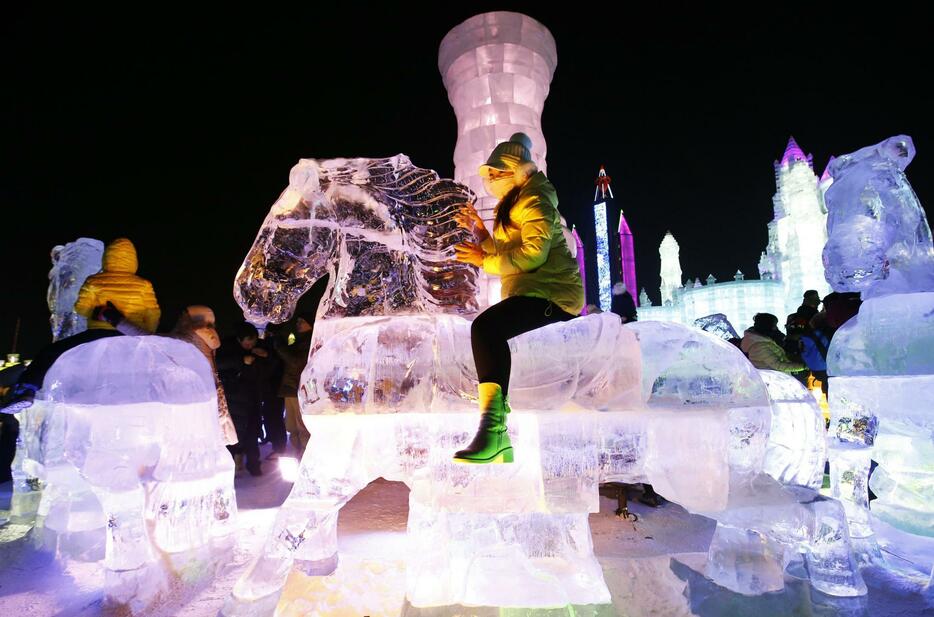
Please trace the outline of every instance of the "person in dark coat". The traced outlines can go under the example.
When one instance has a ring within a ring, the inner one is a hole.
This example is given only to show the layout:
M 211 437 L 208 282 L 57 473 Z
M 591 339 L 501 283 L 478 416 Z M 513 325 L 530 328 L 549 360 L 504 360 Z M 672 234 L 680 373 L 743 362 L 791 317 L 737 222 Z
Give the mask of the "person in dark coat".
M 258 373 L 261 413 L 264 432 L 264 441 L 272 444 L 273 451 L 268 458 L 276 458 L 285 452 L 288 443 L 284 417 L 284 399 L 278 394 L 283 374 L 283 362 L 274 349 L 273 342 L 276 334 L 274 326 L 267 326 L 264 338 L 260 338 L 254 348 L 253 353 L 258 356 L 256 364 Z
M 843 325 L 851 318 L 858 314 L 861 304 L 861 298 L 859 292 L 834 292 L 827 295 L 824 299 L 824 306 L 826 313 L 826 319 L 828 327 L 834 332 Z
M 260 405 L 260 374 L 257 367 L 258 363 L 262 358 L 255 354 L 258 335 L 256 328 L 247 322 L 242 322 L 236 326 L 234 336 L 226 338 L 222 343 L 216 354 L 216 363 L 219 376 L 223 385 L 228 407 L 238 436 L 238 443 L 231 447 L 231 451 L 244 457 L 246 468 L 251 475 L 258 476 L 262 474 L 258 440 L 261 410 Z
M 11 466 L 15 457 L 16 443 L 19 433 L 19 423 L 15 415 L 0 412 L 0 483 L 6 482 L 12 479 Z M 16 384 L 19 378 L 26 367 L 22 362 L 5 368 L 0 368 L 0 401 L 5 401 L 12 391 L 12 387 Z
M 802 303 L 796 311 L 796 314 L 803 324 L 808 324 L 813 317 L 817 314 L 822 301 L 819 295 L 818 291 L 812 289 L 804 292 Z
M 821 382 L 821 388 L 824 394 L 828 395 L 827 358 L 827 353 L 830 343 L 832 332 L 826 324 L 826 311 L 820 311 L 812 318 L 808 328 L 800 337 L 801 349 L 801 356 L 814 378 Z
M 280 338 L 276 339 L 276 351 L 283 362 L 283 374 L 278 393 L 284 400 L 286 412 L 285 424 L 292 444 L 299 453 L 303 453 L 310 436 L 302 420 L 298 397 L 301 375 L 307 362 L 313 331 L 314 315 L 310 313 L 298 313 L 296 321 L 295 341 L 290 346 Z
M 634 299 L 623 283 L 619 282 L 612 287 L 611 311 L 619 316 L 623 324 L 637 321 L 637 311 Z

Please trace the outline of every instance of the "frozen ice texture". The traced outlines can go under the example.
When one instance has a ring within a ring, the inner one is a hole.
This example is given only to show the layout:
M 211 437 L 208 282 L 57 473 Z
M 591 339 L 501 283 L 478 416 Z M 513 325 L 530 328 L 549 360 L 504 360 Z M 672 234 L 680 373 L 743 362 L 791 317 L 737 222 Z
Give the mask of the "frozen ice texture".
M 871 298 L 863 303 L 858 314 L 836 332 L 828 352 L 828 372 L 831 376 L 830 389 L 831 424 L 829 434 L 831 449 L 831 477 L 834 494 L 844 501 L 854 534 L 864 538 L 872 535 L 868 504 L 868 487 L 878 496 L 871 506 L 873 515 L 904 531 L 934 537 L 934 448 L 930 439 L 934 431 L 934 320 L 934 292 L 893 294 Z M 878 463 L 870 482 L 867 477 L 871 459 Z
M 758 408 L 768 427 L 769 409 L 768 393 L 757 370 L 752 366 L 738 348 L 718 337 L 698 329 L 667 322 L 646 321 L 626 325 L 635 332 L 639 341 L 642 358 L 643 399 L 653 406 L 689 407 L 704 406 L 727 408 Z
M 755 595 L 783 588 L 782 573 L 787 569 L 800 569 L 806 572 L 813 587 L 824 593 L 835 596 L 856 596 L 866 594 L 866 589 L 852 552 L 847 522 L 843 507 L 839 501 L 827 498 L 806 487 L 783 486 L 766 474 L 759 475 L 730 483 L 729 501 L 723 511 L 714 515 L 718 523 L 708 554 L 707 575 L 721 586 L 746 595 Z
M 472 437 L 477 422 L 476 413 L 317 414 L 304 416 L 311 435 L 299 478 L 250 574 L 237 584 L 234 599 L 249 607 L 276 593 L 292 566 L 312 572 L 322 563 L 334 563 L 337 547 L 336 526 L 339 508 L 377 476 L 404 482 L 410 487 L 409 550 L 407 554 L 407 599 L 415 606 L 462 604 L 545 607 L 606 602 L 608 595 L 601 571 L 592 554 L 587 514 L 598 510 L 598 485 L 609 480 L 635 482 L 649 479 L 668 497 L 696 510 L 717 511 L 723 507 L 729 484 L 729 437 L 725 414 L 700 410 L 639 410 L 612 412 L 579 411 L 532 413 L 518 409 L 510 415 L 510 433 L 518 455 L 515 464 L 468 467 L 451 462 L 451 453 Z M 664 456 L 672 444 L 695 438 L 690 469 L 677 457 Z M 493 580 L 501 580 L 506 569 L 511 572 L 508 586 L 489 584 Z
M 835 451 L 831 462 L 835 490 L 846 505 L 855 529 L 867 536 L 871 534 L 867 496 L 867 481 L 870 458 L 879 464 L 868 483 L 878 498 L 872 503 L 872 515 L 904 531 L 925 536 L 934 536 L 934 445 L 931 440 L 934 429 L 934 418 L 930 412 L 934 403 L 934 375 L 916 376 L 838 377 L 832 379 L 830 392 L 832 414 L 830 435 Z
M 320 278 L 329 274 L 329 288 L 318 312 L 323 318 L 444 312 L 459 313 L 476 311 L 476 268 L 454 261 L 453 245 L 467 237 L 452 218 L 461 206 L 474 200 L 470 191 L 455 182 L 439 178 L 434 171 L 415 167 L 404 154 L 382 159 L 302 159 L 290 172 L 289 185 L 272 207 L 234 282 L 234 294 L 248 320 L 260 323 L 285 321 L 293 314 L 297 300 Z
M 498 11 L 473 16 L 449 31 L 442 41 L 439 50 L 438 66 L 458 121 L 458 138 L 454 153 L 455 180 L 466 185 L 492 206 L 497 200 L 488 196 L 478 175 L 478 170 L 495 146 L 517 132 L 523 132 L 531 138 L 533 160 L 541 171 L 545 172 L 546 143 L 541 126 L 541 116 L 557 62 L 556 42 L 546 27 L 531 17 L 514 12 Z
M 814 489 L 818 465 L 823 471 L 822 438 L 811 395 L 791 387 L 781 374 L 776 380 L 755 369 L 736 347 L 709 333 L 672 323 L 647 321 L 628 325 L 636 332 L 642 352 L 643 396 L 654 413 L 671 408 L 680 414 L 689 409 L 721 416 L 728 435 L 728 479 L 712 474 L 704 481 L 711 490 L 726 491 L 728 501 L 709 511 L 696 504 L 684 507 L 718 520 L 718 529 L 708 555 L 707 575 L 722 586 L 742 594 L 757 594 L 782 588 L 781 572 L 792 562 L 804 559 L 813 587 L 835 596 L 865 595 L 866 589 L 850 553 L 850 542 L 844 509 L 838 502 L 820 497 Z M 697 428 L 685 439 L 674 433 L 667 434 L 660 452 L 648 447 L 648 455 L 679 459 L 671 463 L 682 474 L 693 466 L 693 448 L 703 442 Z M 689 449 L 677 450 L 672 444 L 692 444 Z M 686 417 L 666 426 L 687 425 Z M 657 475 L 649 472 L 648 479 L 655 485 Z
M 695 319 L 694 326 L 725 340 L 733 338 L 740 338 L 733 327 L 726 315 L 722 313 L 716 313 Z
M 74 307 L 80 288 L 88 276 L 98 273 L 101 269 L 104 246 L 100 240 L 79 237 L 76 241 L 54 247 L 51 252 L 52 267 L 49 273 L 49 286 L 47 294 L 53 341 L 77 334 L 87 329 L 86 318 L 76 313 Z
M 407 598 L 414 606 L 470 604 L 539 607 L 606 603 L 609 594 L 590 548 L 587 514 L 597 511 L 599 484 L 607 481 L 651 482 L 660 493 L 689 509 L 722 520 L 726 534 L 768 538 L 776 547 L 768 567 L 780 569 L 793 559 L 819 560 L 820 528 L 798 524 L 816 507 L 813 490 L 784 487 L 763 473 L 773 415 L 768 390 L 760 374 L 734 345 L 699 329 L 663 322 L 624 324 L 613 314 L 591 315 L 545 327 L 511 339 L 510 436 L 517 453 L 513 465 L 464 466 L 450 458 L 476 431 L 474 367 L 467 314 L 476 309 L 475 269 L 451 263 L 451 247 L 463 237 L 453 226 L 450 211 L 472 198 L 468 189 L 414 167 L 401 155 L 392 159 L 303 160 L 292 172 L 290 186 L 274 206 L 235 281 L 235 295 L 248 318 L 261 323 L 288 319 L 299 297 L 326 273 L 331 281 L 322 300 L 299 393 L 304 422 L 312 435 L 291 494 L 282 506 L 265 546 L 236 585 L 224 615 L 271 615 L 291 567 L 319 575 L 331 572 L 337 562 L 337 521 L 340 508 L 371 481 L 381 476 L 410 486 L 409 543 L 419 549 L 407 553 Z M 858 572 L 835 582 L 817 575 L 815 587 L 842 595 L 861 594 Z M 760 486 L 772 496 L 769 508 L 749 509 Z M 848 535 L 841 533 L 829 549 L 837 556 L 848 552 Z M 733 581 L 741 593 L 758 592 L 750 581 Z M 508 586 L 494 585 L 507 570 L 513 573 Z M 422 190 L 401 191 L 399 185 L 421 184 Z M 730 499 L 747 512 L 729 512 Z M 732 558 L 725 548 L 717 559 Z
M 192 345 L 166 337 L 108 337 L 73 349 L 61 356 L 49 371 L 36 406 L 25 411 L 24 470 L 39 480 L 43 489 L 39 513 L 44 519 L 45 541 L 62 556 L 101 560 L 106 572 L 107 600 L 139 611 L 153 601 L 175 569 L 209 570 L 229 546 L 236 508 L 233 486 L 233 463 L 222 442 L 217 416 L 217 402 L 211 369 L 202 354 Z
M 531 157 L 539 169 L 546 174 L 547 145 L 542 129 L 541 117 L 557 62 L 556 42 L 546 27 L 531 17 L 514 12 L 498 11 L 475 15 L 450 30 L 439 45 L 438 66 L 457 120 L 457 140 L 454 152 L 455 180 L 466 186 L 478 196 L 477 207 L 488 228 L 492 230 L 493 210 L 498 200 L 487 193 L 478 171 L 494 147 L 517 132 L 525 133 L 532 140 Z M 478 301 L 481 308 L 498 301 L 498 280 L 480 272 Z M 566 231 L 568 243 L 573 244 L 570 233 Z
M 303 418 L 312 435 L 293 492 L 283 506 L 264 549 L 236 587 L 224 614 L 268 614 L 292 566 L 319 574 L 336 564 L 338 511 L 343 505 L 377 476 L 404 482 L 410 487 L 409 543 L 414 548 L 407 555 L 407 600 L 415 606 L 459 604 L 541 606 L 607 602 L 607 590 L 590 548 L 587 514 L 597 510 L 600 483 L 650 481 L 661 494 L 687 508 L 724 521 L 724 533 L 768 539 L 775 548 L 763 567 L 779 570 L 802 555 L 814 570 L 816 588 L 847 596 L 865 591 L 849 560 L 831 568 L 849 549 L 842 507 L 830 519 L 838 533 L 822 544 L 812 491 L 790 492 L 763 474 L 771 419 L 769 394 L 759 374 L 733 345 L 694 328 L 656 322 L 622 326 L 615 316 L 601 313 L 550 326 L 512 339 L 514 378 L 511 389 L 510 435 L 518 456 L 512 465 L 468 466 L 453 464 L 450 454 L 472 437 L 477 419 L 468 400 L 474 381 L 470 359 L 468 322 L 455 315 L 325 319 L 316 324 L 311 358 L 302 379 Z M 711 558 L 730 560 L 755 547 L 753 543 L 736 550 L 721 546 Z M 593 379 L 594 366 L 631 368 Z M 741 593 L 761 593 L 758 583 L 734 581 Z M 768 507 L 752 508 L 758 490 L 771 495 Z M 490 584 L 510 571 L 509 587 Z M 562 349 L 562 363 L 554 366 L 554 349 Z M 741 512 L 728 511 L 728 499 L 736 501 Z M 608 393 L 595 398 L 595 382 Z
M 302 374 L 300 396 L 304 414 L 331 413 L 396 413 L 414 410 L 437 413 L 475 410 L 477 378 L 470 345 L 470 321 L 455 315 L 424 315 L 393 318 L 320 319 L 315 325 L 312 358 Z M 518 409 L 557 410 L 570 405 L 591 409 L 628 408 L 641 404 L 640 355 L 635 335 L 614 315 L 606 313 L 548 326 L 511 340 L 512 374 L 509 396 L 512 407 Z M 555 363 L 553 350 L 562 348 L 565 362 Z
M 780 281 L 784 297 L 784 309 L 780 312 L 768 311 L 780 316 L 795 312 L 801 301 L 803 290 L 815 289 L 822 298 L 830 289 L 819 266 L 823 247 L 827 240 L 827 214 L 822 199 L 820 181 L 813 167 L 813 157 L 805 153 L 791 136 L 781 160 L 774 163 L 776 191 L 773 197 L 774 219 L 768 223 L 768 244 L 760 262 L 760 277 Z M 747 305 L 748 317 L 765 309 Z
M 831 376 L 863 376 L 934 375 L 934 293 L 907 293 L 873 298 L 862 303 L 858 315 L 847 322 L 836 331 L 828 351 L 828 371 Z
M 778 371 L 760 370 L 759 372 L 767 387 L 771 403 L 771 426 L 765 461 L 765 472 L 783 484 L 808 487 L 816 490 L 821 488 L 827 451 L 825 433 L 825 422 L 820 408 L 811 392 L 793 376 Z
M 861 292 L 863 299 L 896 293 L 934 291 L 934 246 L 930 229 L 924 211 L 905 174 L 905 170 L 915 155 L 914 144 L 909 136 L 898 135 L 879 143 L 836 158 L 828 168 L 834 180 L 824 195 L 828 211 L 828 240 L 823 253 L 825 277 L 835 291 Z
M 829 240 L 824 252 L 825 274 L 836 291 L 859 291 L 864 301 L 858 315 L 837 330 L 828 352 L 831 418 L 829 433 L 832 493 L 844 502 L 853 535 L 872 545 L 872 521 L 868 507 L 869 487 L 877 494 L 871 513 L 897 528 L 915 534 L 934 536 L 934 449 L 930 440 L 934 426 L 930 411 L 934 406 L 934 257 L 931 232 L 925 214 L 904 172 L 916 153 L 910 137 L 901 135 L 836 159 L 829 168 L 834 180 L 827 192 Z M 878 465 L 869 481 L 868 473 L 873 459 Z

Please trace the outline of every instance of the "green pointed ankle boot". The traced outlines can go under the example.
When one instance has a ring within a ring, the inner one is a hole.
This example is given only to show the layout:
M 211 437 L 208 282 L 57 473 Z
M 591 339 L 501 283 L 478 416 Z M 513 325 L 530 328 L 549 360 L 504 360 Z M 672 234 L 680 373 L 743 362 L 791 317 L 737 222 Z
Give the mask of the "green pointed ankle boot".
M 502 394 L 501 385 L 493 383 L 482 383 L 478 385 L 480 407 L 482 416 L 478 431 L 470 445 L 465 449 L 455 453 L 454 462 L 475 464 L 498 463 L 513 463 L 513 451 L 506 427 L 506 417 L 510 410 Z

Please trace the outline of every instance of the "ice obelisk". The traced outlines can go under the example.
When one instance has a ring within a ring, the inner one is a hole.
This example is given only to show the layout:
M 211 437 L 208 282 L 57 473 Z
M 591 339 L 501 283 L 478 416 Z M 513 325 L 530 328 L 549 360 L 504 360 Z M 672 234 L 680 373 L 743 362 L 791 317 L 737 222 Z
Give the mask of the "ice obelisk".
M 585 294 L 585 305 L 582 314 L 587 314 L 586 295 L 587 288 L 586 281 L 586 266 L 585 249 L 582 241 L 576 229 L 572 228 L 572 236 L 574 240 L 575 250 L 575 254 Z
M 622 281 L 638 306 L 638 300 L 636 296 L 637 285 L 636 276 L 634 245 L 632 233 L 625 218 L 623 211 L 621 209 L 618 230 L 621 254 L 620 255 L 621 259 Z
M 439 48 L 439 69 L 457 118 L 458 136 L 454 154 L 455 180 L 468 186 L 478 195 L 477 207 L 490 230 L 495 199 L 487 194 L 478 173 L 478 168 L 497 144 L 506 140 L 514 133 L 522 131 L 532 139 L 532 158 L 542 172 L 546 172 L 546 145 L 541 126 L 541 115 L 557 63 L 556 47 L 552 35 L 542 24 L 528 16 L 512 12 L 490 12 L 471 17 L 447 33 Z M 498 300 L 498 287 L 483 276 L 480 283 L 480 308 Z

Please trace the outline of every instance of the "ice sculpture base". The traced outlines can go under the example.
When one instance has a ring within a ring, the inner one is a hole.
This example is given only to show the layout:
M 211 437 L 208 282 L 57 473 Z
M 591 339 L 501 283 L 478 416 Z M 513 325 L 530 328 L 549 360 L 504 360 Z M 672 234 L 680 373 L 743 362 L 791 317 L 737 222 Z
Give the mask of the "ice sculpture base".
M 760 370 L 760 374 L 768 389 L 772 413 L 768 445 L 763 470 L 782 484 L 807 487 L 817 490 L 822 486 L 827 451 L 825 422 L 821 409 L 811 392 L 794 377 L 788 374 L 769 370 Z
M 111 337 L 76 347 L 60 357 L 52 367 L 34 405 L 21 413 L 21 438 L 14 468 L 14 500 L 18 515 L 29 519 L 36 544 L 58 558 L 100 562 L 105 572 L 104 602 L 135 614 L 148 608 L 171 583 L 189 584 L 211 578 L 232 550 L 237 509 L 233 489 L 234 464 L 221 439 L 214 382 L 207 362 L 195 347 L 173 339 L 154 337 Z
M 718 527 L 710 546 L 706 573 L 713 581 L 733 591 L 747 595 L 755 595 L 783 588 L 782 573 L 790 567 L 806 572 L 812 586 L 819 591 L 834 596 L 862 596 L 867 591 L 854 556 L 843 506 L 839 501 L 827 498 L 807 487 L 783 486 L 765 473 L 752 476 L 734 476 L 730 483 L 729 503 L 719 512 L 703 513 L 717 520 Z
M 828 568 L 834 559 L 842 560 L 841 581 L 854 575 L 842 511 L 828 514 L 818 511 L 831 503 L 810 490 L 787 488 L 761 473 L 752 480 L 730 476 L 728 414 L 725 410 L 669 410 L 656 408 L 619 412 L 515 412 L 509 416 L 510 435 L 517 453 L 515 464 L 478 466 L 452 464 L 450 455 L 473 436 L 477 414 L 304 415 L 311 437 L 293 493 L 282 507 L 263 551 L 237 584 L 224 615 L 265 615 L 293 567 L 332 560 L 337 544 L 337 510 L 376 477 L 405 482 L 410 488 L 408 548 L 405 552 L 406 598 L 411 607 L 462 605 L 541 608 L 576 605 L 600 605 L 610 601 L 601 570 L 592 553 L 588 515 L 599 510 L 598 486 L 606 481 L 651 482 L 659 492 L 688 509 L 713 516 L 721 522 L 723 540 L 711 547 L 709 574 L 718 583 L 742 593 L 755 594 L 782 588 L 783 569 L 795 559 L 807 562 L 816 588 L 842 596 L 866 593 L 857 573 L 849 586 L 837 584 Z M 671 444 L 692 437 L 691 466 L 671 454 Z M 738 569 L 751 579 L 730 581 L 724 573 Z M 755 536 L 755 541 L 736 542 L 737 536 Z M 764 540 L 771 548 L 763 554 Z M 756 573 L 747 567 L 757 563 Z
M 237 583 L 225 615 L 264 615 L 295 566 L 322 563 L 337 552 L 337 512 L 359 491 L 377 477 L 404 482 L 411 490 L 405 559 L 408 607 L 476 605 L 536 608 L 606 604 L 608 590 L 591 551 L 588 514 L 597 512 L 601 482 L 650 482 L 660 494 L 690 511 L 714 517 L 723 528 L 709 555 L 708 574 L 721 584 L 746 595 L 780 588 L 789 563 L 811 573 L 814 587 L 844 596 L 866 593 L 849 553 L 849 538 L 840 505 L 807 488 L 786 487 L 762 472 L 767 457 L 783 481 L 813 484 L 822 467 L 821 427 L 810 394 L 775 378 L 770 388 L 737 349 L 711 335 L 672 324 L 639 324 L 624 328 L 613 315 L 590 316 L 543 328 L 509 341 L 514 361 L 513 410 L 507 421 L 516 462 L 502 465 L 458 465 L 450 457 L 474 436 L 479 418 L 476 411 L 466 411 L 471 383 L 468 321 L 445 315 L 326 320 L 316 329 L 313 355 L 302 377 L 303 418 L 311 436 L 294 489 L 281 510 L 262 552 Z M 770 423 L 779 427 L 772 455 L 768 458 Z M 733 569 L 754 564 L 756 571 L 737 574 Z M 562 349 L 562 363 L 553 362 L 555 349 Z
M 264 615 L 272 597 L 278 595 L 294 562 L 321 563 L 336 552 L 337 510 L 376 477 L 405 482 L 410 487 L 406 595 L 411 606 L 479 605 L 539 608 L 609 603 L 609 593 L 592 550 L 588 515 L 599 510 L 598 484 L 608 480 L 637 482 L 651 478 L 667 496 L 696 509 L 717 510 L 724 505 L 729 483 L 727 414 L 723 410 L 673 411 L 655 409 L 629 412 L 515 412 L 509 416 L 510 435 L 517 455 L 514 464 L 478 466 L 454 464 L 450 456 L 472 438 L 479 418 L 476 413 L 341 415 L 304 415 L 311 436 L 295 487 L 280 511 L 265 548 L 236 587 L 224 615 Z M 659 456 L 671 439 L 698 435 L 691 468 L 683 468 L 674 457 Z

